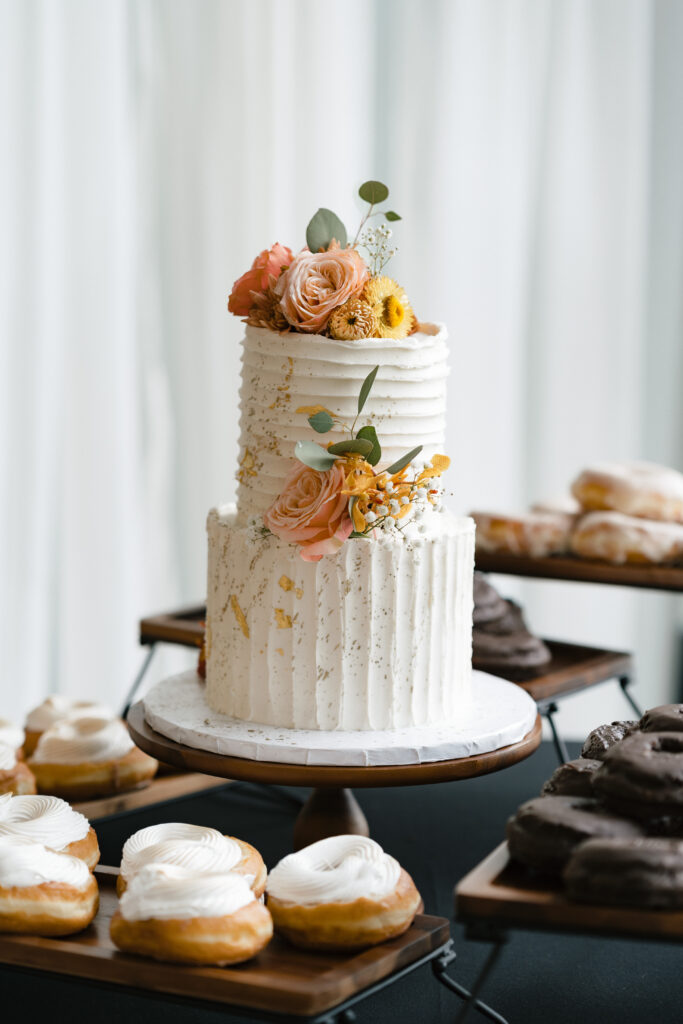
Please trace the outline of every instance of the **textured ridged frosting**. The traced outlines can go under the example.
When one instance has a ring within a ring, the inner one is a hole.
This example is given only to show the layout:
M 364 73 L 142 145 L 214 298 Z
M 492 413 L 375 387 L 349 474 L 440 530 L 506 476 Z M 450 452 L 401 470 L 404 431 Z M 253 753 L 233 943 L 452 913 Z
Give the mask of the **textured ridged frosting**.
M 378 730 L 461 721 L 470 699 L 474 525 L 470 519 L 458 519 L 447 513 L 430 512 L 403 532 L 377 531 L 376 540 L 348 540 L 339 553 L 315 563 L 303 562 L 296 548 L 271 536 L 258 536 L 239 526 L 233 509 L 213 510 L 208 519 L 209 553 L 207 609 L 207 701 L 213 709 L 244 720 L 291 728 Z
M 243 347 L 240 434 L 238 509 L 241 518 L 269 507 L 280 492 L 293 463 L 294 443 L 312 438 L 307 412 L 297 413 L 298 408 L 322 405 L 350 425 L 356 416 L 358 397 L 363 380 L 377 364 L 379 369 L 372 391 L 363 411 L 363 421 L 373 421 L 381 440 L 383 456 L 380 466 L 387 465 L 420 443 L 424 446 L 424 458 L 444 449 L 448 363 L 445 326 L 423 323 L 420 332 L 401 340 L 382 338 L 347 343 L 318 335 L 280 334 L 263 328 L 247 327 Z M 324 436 L 324 443 L 343 440 L 347 435 L 335 429 Z
M 151 864 L 144 867 L 131 880 L 126 890 L 121 897 L 119 906 L 122 916 L 127 920 L 215 918 L 233 914 L 256 899 L 254 894 L 244 877 L 234 873 L 221 873 L 201 874 L 176 865 L 164 864 Z
M 90 826 L 85 816 L 76 811 L 65 801 L 57 797 L 41 795 L 28 795 L 12 797 L 8 795 L 4 798 L 0 797 L 0 836 L 14 836 L 42 844 L 54 850 L 61 850 L 72 843 L 81 840 L 88 834 Z
M 197 825 L 180 823 L 163 823 L 142 829 L 127 840 L 123 848 L 121 866 L 121 876 L 127 880 L 134 876 L 145 866 L 152 863 L 170 864 L 205 873 L 223 873 L 231 871 L 242 859 L 242 851 L 238 843 L 214 829 Z
M 41 885 L 47 883 L 59 883 L 68 885 L 78 889 L 83 889 L 90 884 L 91 874 L 86 864 L 81 859 L 53 851 L 38 843 L 25 839 L 0 835 L 0 887 L 7 888 L 17 887 L 23 888 Z
M 73 699 L 62 695 L 54 695 L 45 699 L 42 704 L 33 709 L 28 715 L 26 721 L 26 728 L 32 731 L 41 732 L 46 730 L 58 722 L 67 718 L 85 714 L 94 716 L 111 718 L 116 717 L 115 712 L 106 706 L 98 703 Z
M 65 719 L 56 723 L 42 734 L 33 756 L 34 762 L 56 764 L 75 764 L 118 760 L 126 755 L 135 746 L 123 721 L 114 718 L 92 717 L 84 715 Z
M 17 762 L 16 753 L 16 748 L 0 742 L 0 771 L 10 771 L 15 767 Z
M 284 858 L 268 876 L 267 893 L 280 900 L 305 905 L 336 902 L 350 902 L 360 898 L 381 898 L 392 892 L 398 884 L 401 868 L 396 860 L 384 852 L 379 844 L 368 838 L 352 835 L 331 836 Z
M 25 738 L 25 733 L 23 729 L 6 719 L 0 719 L 0 743 L 11 747 L 16 750 L 23 746 Z

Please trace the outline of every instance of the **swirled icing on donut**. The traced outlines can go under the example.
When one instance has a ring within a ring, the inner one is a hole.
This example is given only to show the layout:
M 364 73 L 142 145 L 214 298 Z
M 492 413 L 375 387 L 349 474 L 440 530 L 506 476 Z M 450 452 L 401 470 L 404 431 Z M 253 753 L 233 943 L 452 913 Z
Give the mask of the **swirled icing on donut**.
M 83 839 L 89 832 L 89 822 L 83 815 L 72 809 L 68 803 L 56 797 L 41 795 L 15 796 L 5 800 L 0 799 L 0 837 L 12 836 L 42 844 L 51 849 L 59 851 L 72 843 Z
M 81 859 L 53 851 L 41 844 L 14 836 L 0 836 L 0 886 L 7 888 L 17 887 L 21 888 L 30 887 L 52 882 L 66 884 L 79 889 L 85 888 L 90 882 L 91 874 L 86 864 Z
M 68 718 L 58 722 L 42 734 L 33 756 L 34 762 L 47 763 L 78 764 L 92 762 L 114 761 L 123 757 L 135 746 L 124 724 L 121 720 L 89 715 Z
M 213 828 L 181 823 L 163 823 L 142 829 L 127 840 L 122 851 L 121 874 L 127 881 L 148 864 L 155 863 L 172 864 L 199 872 L 225 873 L 232 870 L 242 859 L 242 851 L 238 843 Z
M 10 771 L 15 767 L 17 762 L 16 755 L 16 747 L 8 745 L 3 742 L 0 742 L 0 771 Z
M 37 732 L 43 732 L 58 722 L 70 717 L 85 714 L 105 718 L 116 718 L 115 712 L 105 705 L 93 702 L 72 699 L 63 695 L 56 694 L 47 698 L 29 713 L 26 720 L 26 729 Z
M 329 837 L 284 858 L 268 876 L 267 892 L 278 899 L 299 904 L 311 904 L 335 902 L 350 902 L 362 897 L 380 898 L 390 893 L 396 887 L 402 869 L 396 860 L 384 852 L 379 844 L 365 837 L 347 835 Z
M 232 914 L 256 899 L 244 876 L 229 872 L 201 874 L 177 865 L 167 864 L 147 864 L 131 880 L 126 890 L 121 897 L 119 906 L 122 916 L 127 920 L 213 918 Z
M 25 739 L 25 733 L 23 729 L 8 720 L 0 718 L 0 743 L 10 746 L 16 750 L 23 746 Z

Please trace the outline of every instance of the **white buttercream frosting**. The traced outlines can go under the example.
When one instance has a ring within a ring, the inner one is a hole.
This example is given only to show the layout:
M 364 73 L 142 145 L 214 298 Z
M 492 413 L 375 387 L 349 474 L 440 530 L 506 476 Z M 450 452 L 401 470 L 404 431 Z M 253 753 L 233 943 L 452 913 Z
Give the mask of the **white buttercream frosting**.
M 127 881 L 148 864 L 155 863 L 171 864 L 204 873 L 226 873 L 236 867 L 242 858 L 242 849 L 236 841 L 211 828 L 186 823 L 163 823 L 140 830 L 128 839 L 123 848 L 120 873 Z
M 10 746 L 0 741 L 0 771 L 10 771 L 16 767 L 17 762 L 16 753 L 16 749 L 14 746 Z
M 17 837 L 0 835 L 0 885 L 4 888 L 23 888 L 41 885 L 47 883 L 59 883 L 68 885 L 78 889 L 83 889 L 90 883 L 91 875 L 86 864 L 78 858 L 55 852 L 38 843 Z
M 178 865 L 170 864 L 147 864 L 130 881 L 126 890 L 121 897 L 119 906 L 122 916 L 127 920 L 215 918 L 233 914 L 256 899 L 244 876 L 229 872 L 202 874 Z
M 0 798 L 0 837 L 12 836 L 36 842 L 58 851 L 72 843 L 83 839 L 89 832 L 89 823 L 85 816 L 76 811 L 65 801 L 57 797 L 41 795 L 25 795 L 20 796 Z
M 0 743 L 10 746 L 16 750 L 22 747 L 25 739 L 25 733 L 23 729 L 8 720 L 0 718 Z
M 57 694 L 49 697 L 40 705 L 29 712 L 26 721 L 26 728 L 31 731 L 42 732 L 58 722 L 76 715 L 86 714 L 104 718 L 116 718 L 116 713 L 105 705 L 93 702 L 78 700 L 62 695 Z
M 133 748 L 134 744 L 124 723 L 118 719 L 82 715 L 68 718 L 58 722 L 43 733 L 40 738 L 33 756 L 34 761 L 42 763 L 52 763 L 73 764 L 112 761 L 122 758 Z
M 379 844 L 368 838 L 352 835 L 331 836 L 286 857 L 268 874 L 267 893 L 280 900 L 306 905 L 336 902 L 350 902 L 363 897 L 380 899 L 396 889 L 402 869 L 396 860 L 384 852 Z
M 389 464 L 420 443 L 424 446 L 424 458 L 444 450 L 446 413 L 446 380 L 448 373 L 447 333 L 443 324 L 422 324 L 420 332 L 403 339 L 376 338 L 355 342 L 341 341 L 318 335 L 289 333 L 282 335 L 263 328 L 246 327 L 242 368 L 238 507 L 241 519 L 254 512 L 266 510 L 280 492 L 292 465 L 295 442 L 313 437 L 307 413 L 296 410 L 322 404 L 343 421 L 354 422 L 362 382 L 377 364 L 380 368 L 363 412 L 363 422 L 373 422 L 381 440 L 383 456 L 379 468 Z M 344 440 L 347 435 L 336 428 L 325 435 L 325 443 Z

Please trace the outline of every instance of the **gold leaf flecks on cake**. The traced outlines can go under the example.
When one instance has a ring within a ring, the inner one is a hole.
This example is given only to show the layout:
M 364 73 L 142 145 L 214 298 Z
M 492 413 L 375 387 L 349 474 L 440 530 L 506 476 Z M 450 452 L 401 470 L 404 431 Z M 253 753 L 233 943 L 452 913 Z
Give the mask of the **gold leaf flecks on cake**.
M 276 653 L 277 653 L 282 656 L 284 656 L 284 650 L 281 648 L 276 648 Z
M 290 384 L 294 371 L 294 364 L 292 356 L 288 356 L 286 362 L 282 367 L 285 371 L 283 383 L 277 386 L 277 390 L 278 394 L 274 402 L 267 407 L 271 410 L 286 407 L 287 402 L 291 401 Z
M 292 626 L 292 621 L 291 616 L 287 615 L 282 608 L 274 608 L 277 629 L 290 629 Z
M 303 596 L 303 589 L 295 586 L 294 581 L 286 575 L 283 575 L 278 582 L 280 587 L 286 592 L 292 591 L 293 589 L 296 598 L 300 600 Z
M 314 415 L 320 412 L 326 412 L 331 415 L 332 415 L 329 409 L 322 405 L 318 404 L 317 405 L 307 406 L 301 406 L 297 408 L 296 413 L 299 414 L 303 414 L 309 416 Z
M 250 634 L 249 627 L 245 616 L 240 606 L 236 595 L 232 594 L 230 598 L 231 607 L 237 621 L 245 637 L 249 640 Z
M 245 483 L 248 476 L 257 476 L 257 470 L 256 461 L 252 452 L 246 447 L 244 453 L 239 462 L 239 468 L 237 474 L 237 478 L 241 483 Z

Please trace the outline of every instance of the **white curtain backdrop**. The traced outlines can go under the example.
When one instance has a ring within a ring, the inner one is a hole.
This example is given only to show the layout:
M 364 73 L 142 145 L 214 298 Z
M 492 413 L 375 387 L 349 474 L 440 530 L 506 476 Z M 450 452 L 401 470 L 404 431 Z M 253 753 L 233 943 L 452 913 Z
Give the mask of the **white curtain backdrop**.
M 422 318 L 448 322 L 452 348 L 449 437 L 454 509 L 523 507 L 528 500 L 558 495 L 584 463 L 604 458 L 643 457 L 683 468 L 681 279 L 683 270 L 683 4 L 665 0 L 201 0 L 0 0 L 0 532 L 4 553 L 0 590 L 1 716 L 18 717 L 51 690 L 122 702 L 141 657 L 135 628 L 141 615 L 204 598 L 205 519 L 209 505 L 233 497 L 241 324 L 224 309 L 230 286 L 260 249 L 276 241 L 300 247 L 307 221 L 319 205 L 331 206 L 349 223 L 356 221 L 355 189 L 366 177 L 385 179 L 402 219 L 394 234 L 401 251 L 393 267 Z M 672 696 L 680 602 L 672 596 L 575 585 L 500 580 L 505 590 L 523 597 L 533 627 L 548 635 L 636 651 L 644 704 Z M 563 726 L 576 735 L 627 710 L 613 688 L 565 704 Z M 155 664 L 156 677 L 188 657 L 169 651 Z

